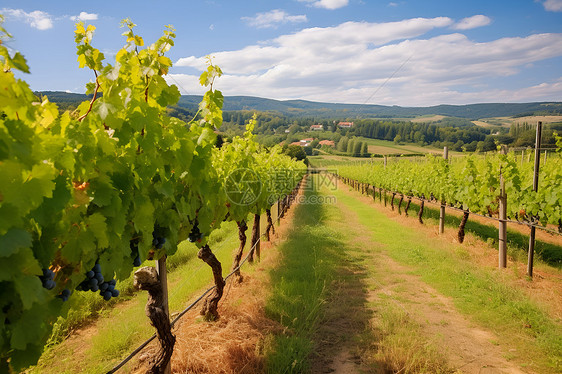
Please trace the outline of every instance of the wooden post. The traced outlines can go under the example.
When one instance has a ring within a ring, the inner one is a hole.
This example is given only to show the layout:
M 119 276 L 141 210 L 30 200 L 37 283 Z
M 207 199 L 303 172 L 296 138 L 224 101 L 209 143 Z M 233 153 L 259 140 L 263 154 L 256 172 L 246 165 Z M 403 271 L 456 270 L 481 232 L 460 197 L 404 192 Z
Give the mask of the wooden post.
M 526 151 L 522 150 L 521 167 L 522 165 L 523 167 L 524 161 L 524 152 Z
M 539 169 L 540 165 L 540 150 L 541 144 L 542 126 L 542 122 L 539 121 L 537 125 L 536 134 L 535 151 L 535 155 L 533 187 L 533 191 L 537 192 L 538 190 Z M 528 256 L 527 275 L 531 278 L 533 275 L 534 248 L 535 244 L 535 232 L 536 228 L 532 225 L 530 234 Z
M 443 234 L 444 232 L 444 228 L 445 210 L 445 206 L 444 202 L 441 202 L 440 210 L 439 225 L 439 234 Z M 443 150 L 443 158 L 448 161 L 448 148 L 446 145 Z
M 384 168 L 386 168 L 387 164 L 387 155 L 384 155 Z
M 507 260 L 506 232 L 507 227 L 506 216 L 506 201 L 505 184 L 503 174 L 500 174 L 500 186 L 499 209 L 499 268 L 506 268 Z
M 161 284 L 163 296 L 163 309 L 169 321 L 170 314 L 169 312 L 168 293 L 167 275 L 166 260 L 167 258 L 165 254 L 163 257 L 156 261 L 156 267 L 159 278 Z M 171 374 L 171 362 L 169 362 L 164 371 L 163 374 Z
M 499 242 L 499 268 L 506 268 L 507 262 L 507 222 L 505 221 L 507 217 L 506 210 L 507 212 L 507 198 L 505 188 L 505 182 L 501 168 L 500 171 L 500 185 L 499 208 Z M 503 155 L 507 154 L 507 147 L 502 146 L 499 153 Z
M 162 289 L 163 295 L 163 307 L 166 314 L 169 318 L 168 292 L 167 281 L 166 254 L 163 257 L 156 261 L 156 269 L 158 274 Z
M 278 199 L 277 204 L 277 225 L 280 226 L 280 217 L 281 219 L 280 215 L 281 199 Z

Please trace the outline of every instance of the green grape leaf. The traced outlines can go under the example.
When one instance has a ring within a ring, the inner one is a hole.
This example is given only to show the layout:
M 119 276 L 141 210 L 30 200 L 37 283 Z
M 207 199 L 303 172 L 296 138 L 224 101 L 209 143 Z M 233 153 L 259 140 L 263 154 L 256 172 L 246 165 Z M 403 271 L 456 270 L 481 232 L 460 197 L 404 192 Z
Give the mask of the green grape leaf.
M 37 276 L 17 276 L 14 281 L 15 288 L 19 292 L 20 298 L 22 302 L 24 310 L 29 309 L 35 302 L 39 302 L 44 301 L 44 296 L 43 298 L 44 291 L 42 287 L 41 282 Z
M 0 237 L 0 257 L 8 257 L 17 252 L 21 248 L 27 248 L 31 247 L 32 241 L 31 235 L 23 229 L 16 228 L 12 228 L 5 234 Z
M 98 248 L 105 248 L 109 246 L 109 241 L 107 235 L 107 227 L 104 216 L 98 213 L 95 213 L 88 217 L 87 224 L 89 229 L 93 234 L 97 240 Z
M 18 252 L 9 257 L 4 260 L 0 261 L 0 281 L 12 280 L 15 277 L 23 275 L 21 274 L 36 275 L 41 275 L 41 267 L 33 255 L 33 253 L 30 248 L 19 249 Z

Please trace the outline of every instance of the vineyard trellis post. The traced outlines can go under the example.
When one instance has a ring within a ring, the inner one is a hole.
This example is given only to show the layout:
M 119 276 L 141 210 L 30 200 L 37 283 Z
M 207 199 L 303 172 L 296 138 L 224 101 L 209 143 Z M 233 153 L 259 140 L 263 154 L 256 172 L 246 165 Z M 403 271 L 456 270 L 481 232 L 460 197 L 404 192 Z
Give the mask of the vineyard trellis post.
M 507 237 L 507 221 L 506 223 L 507 200 L 504 177 L 502 171 L 500 171 L 500 185 L 499 208 L 499 246 L 498 250 L 499 262 L 499 268 L 506 268 L 507 260 L 507 247 L 506 243 Z
M 169 320 L 170 316 L 169 310 L 168 295 L 167 269 L 166 264 L 167 257 L 165 255 L 158 260 L 156 260 L 156 268 L 161 286 L 162 289 L 163 299 L 162 305 L 167 319 Z M 168 362 L 163 374 L 171 374 L 171 362 Z
M 540 165 L 540 150 L 541 144 L 542 126 L 542 122 L 538 121 L 536 131 L 535 154 L 535 158 L 533 178 L 533 191 L 537 192 L 538 190 L 539 169 Z M 531 226 L 529 241 L 528 259 L 527 270 L 527 275 L 531 278 L 533 275 L 533 260 L 534 256 L 535 236 L 535 232 L 536 228 L 533 226 Z
M 439 227 L 439 234 L 443 234 L 444 233 L 444 229 L 445 209 L 445 205 L 443 201 L 442 200 L 440 208 Z M 443 152 L 443 158 L 448 161 L 448 147 L 444 145 Z

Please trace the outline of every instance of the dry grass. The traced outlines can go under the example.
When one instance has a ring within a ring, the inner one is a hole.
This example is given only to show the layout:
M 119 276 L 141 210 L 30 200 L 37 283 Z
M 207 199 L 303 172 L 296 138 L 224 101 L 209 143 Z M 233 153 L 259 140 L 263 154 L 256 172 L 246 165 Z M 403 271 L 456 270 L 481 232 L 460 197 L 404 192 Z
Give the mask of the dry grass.
M 399 373 L 450 373 L 451 369 L 448 366 L 444 356 L 435 342 L 431 341 L 431 337 L 424 337 L 421 333 L 421 327 L 402 311 L 397 309 L 391 302 L 384 304 L 382 314 L 377 321 L 373 321 L 373 331 L 376 331 L 376 338 L 377 342 L 373 359 L 384 367 L 384 372 Z
M 176 333 L 177 341 L 172 361 L 172 372 L 177 373 L 263 373 L 265 368 L 264 356 L 263 354 L 268 335 L 282 329 L 278 324 L 265 317 L 264 307 L 265 299 L 265 287 L 260 286 L 260 281 L 246 275 L 242 284 L 234 286 L 230 282 L 228 294 L 220 309 L 221 317 L 217 323 L 200 321 L 196 311 L 186 318 Z

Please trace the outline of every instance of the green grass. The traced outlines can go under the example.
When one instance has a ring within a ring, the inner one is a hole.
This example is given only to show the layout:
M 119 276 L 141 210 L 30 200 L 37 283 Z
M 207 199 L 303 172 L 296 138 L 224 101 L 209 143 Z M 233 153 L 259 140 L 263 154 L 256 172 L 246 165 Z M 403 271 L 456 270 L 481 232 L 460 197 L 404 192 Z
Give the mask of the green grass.
M 482 326 L 491 330 L 499 336 L 503 343 L 517 347 L 518 359 L 542 372 L 553 372 L 562 369 L 562 326 L 528 298 L 523 292 L 509 287 L 506 280 L 512 275 L 508 272 L 487 270 L 479 267 L 467 260 L 465 256 L 459 256 L 455 250 L 449 251 L 446 246 L 428 238 L 420 237 L 419 233 L 388 219 L 385 215 L 342 191 L 335 191 L 339 203 L 344 204 L 357 214 L 360 220 L 372 234 L 372 239 L 383 244 L 386 251 L 394 260 L 412 267 L 422 280 L 443 294 L 452 298 L 458 309 Z
M 281 264 L 271 272 L 272 294 L 266 305 L 266 312 L 269 317 L 278 321 L 286 327 L 286 333 L 274 337 L 266 357 L 268 373 L 302 373 L 310 370 L 309 358 L 314 345 L 313 338 L 322 317 L 322 308 L 327 296 L 327 287 L 334 278 L 337 265 L 342 255 L 330 248 L 338 247 L 339 241 L 332 231 L 322 224 L 326 212 L 322 205 L 297 205 L 291 230 L 286 241 L 282 243 L 279 249 L 282 254 Z
M 317 204 L 297 205 L 292 228 L 287 239 L 280 247 L 282 258 L 280 265 L 271 272 L 272 293 L 266 306 L 267 315 L 285 325 L 285 332 L 270 337 L 266 351 L 267 373 L 305 373 L 310 371 L 313 362 L 320 366 L 330 365 L 331 360 L 343 349 L 347 349 L 356 357 L 365 356 L 361 367 L 370 372 L 392 372 L 406 366 L 408 372 L 422 371 L 439 373 L 447 370 L 441 355 L 421 334 L 418 325 L 386 303 L 370 305 L 366 297 L 375 276 L 382 282 L 385 274 L 378 274 L 367 249 L 354 243 L 354 231 L 336 206 Z M 370 326 L 373 310 L 383 308 L 384 313 L 377 316 L 382 325 L 375 332 Z M 374 346 L 379 347 L 369 355 L 364 355 Z M 317 193 L 309 190 L 308 197 Z

